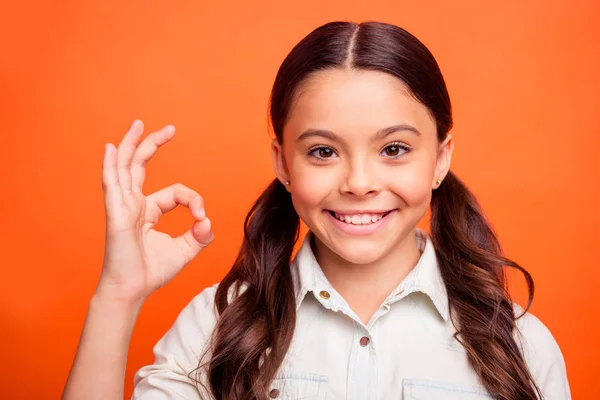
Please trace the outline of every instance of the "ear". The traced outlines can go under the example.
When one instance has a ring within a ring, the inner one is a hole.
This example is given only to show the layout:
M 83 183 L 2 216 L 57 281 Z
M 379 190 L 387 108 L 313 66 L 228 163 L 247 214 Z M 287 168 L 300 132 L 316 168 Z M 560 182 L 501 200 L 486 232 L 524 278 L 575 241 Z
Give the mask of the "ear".
M 289 172 L 287 168 L 282 146 L 276 138 L 272 142 L 272 158 L 274 169 L 276 176 L 289 192 L 290 190 L 289 185 L 286 185 L 285 182 L 290 180 Z
M 448 134 L 445 140 L 440 144 L 438 148 L 438 152 L 436 164 L 436 168 L 432 184 L 433 190 L 440 186 L 436 182 L 438 179 L 442 181 L 446 176 L 450 168 L 451 161 L 454 145 L 452 135 Z

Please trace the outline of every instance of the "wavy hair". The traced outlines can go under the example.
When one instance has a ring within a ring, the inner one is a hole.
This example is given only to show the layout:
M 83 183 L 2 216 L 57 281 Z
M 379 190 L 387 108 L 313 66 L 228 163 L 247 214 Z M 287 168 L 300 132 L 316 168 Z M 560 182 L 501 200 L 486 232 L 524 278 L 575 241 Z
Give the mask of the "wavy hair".
M 293 206 L 291 196 L 276 178 L 259 197 L 245 219 L 243 242 L 235 263 L 218 287 L 215 301 L 219 318 L 211 338 L 211 356 L 206 365 L 211 394 L 218 400 L 266 399 L 269 387 L 289 348 L 295 327 L 296 309 L 292 277 L 289 265 L 299 234 L 299 218 Z M 455 337 L 466 350 L 470 364 L 491 396 L 503 400 L 534 400 L 541 396 L 514 336 L 516 318 L 505 280 L 505 266 L 515 268 L 524 274 L 528 285 L 529 295 L 528 310 L 533 298 L 534 286 L 530 274 L 517 264 L 503 256 L 498 240 L 474 196 L 457 176 L 450 171 L 437 190 L 433 191 L 431 203 L 431 233 L 442 276 L 448 293 L 451 319 L 457 331 Z M 370 21 L 359 24 L 341 21 L 328 23 L 314 30 L 300 41 L 284 60 L 276 76 L 270 98 L 270 123 L 279 142 L 283 144 L 283 130 L 299 87 L 314 72 L 338 68 L 380 71 L 393 75 L 405 83 L 413 96 L 427 108 L 435 120 L 439 143 L 444 140 L 452 126 L 451 103 L 444 79 L 436 61 L 426 46 L 406 30 L 391 24 Z M 230 298 L 231 291 L 237 288 L 243 283 L 247 289 Z

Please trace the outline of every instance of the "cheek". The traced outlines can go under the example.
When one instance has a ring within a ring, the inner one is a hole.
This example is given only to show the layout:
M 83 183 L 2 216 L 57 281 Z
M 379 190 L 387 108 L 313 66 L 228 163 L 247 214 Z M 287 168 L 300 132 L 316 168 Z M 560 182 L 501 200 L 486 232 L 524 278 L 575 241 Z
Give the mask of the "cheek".
M 292 182 L 292 200 L 299 213 L 304 212 L 308 212 L 310 208 L 320 208 L 321 203 L 325 200 L 330 193 L 335 181 L 335 176 L 321 168 L 308 165 L 302 161 L 294 159 L 292 162 L 291 178 Z
M 314 179 L 307 179 L 296 177 L 296 178 L 293 184 L 292 193 L 292 199 L 295 207 L 300 215 L 305 214 L 315 208 L 319 208 L 320 205 L 328 195 L 330 186 L 325 185 L 321 181 Z
M 390 190 L 405 201 L 407 207 L 417 207 L 424 204 L 429 204 L 432 190 L 431 181 L 434 172 L 426 165 L 420 165 L 408 166 L 400 172 L 396 173 L 394 177 L 390 182 Z

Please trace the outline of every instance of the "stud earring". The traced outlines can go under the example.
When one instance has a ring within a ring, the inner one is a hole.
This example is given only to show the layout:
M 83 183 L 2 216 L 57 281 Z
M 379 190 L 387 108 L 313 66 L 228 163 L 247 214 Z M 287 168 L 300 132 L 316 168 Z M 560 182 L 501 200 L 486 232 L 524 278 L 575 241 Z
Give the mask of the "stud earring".
M 290 183 L 290 181 L 286 181 L 285 184 L 285 185 L 289 185 Z
M 436 182 L 437 185 L 440 185 L 441 181 L 440 179 L 437 179 Z

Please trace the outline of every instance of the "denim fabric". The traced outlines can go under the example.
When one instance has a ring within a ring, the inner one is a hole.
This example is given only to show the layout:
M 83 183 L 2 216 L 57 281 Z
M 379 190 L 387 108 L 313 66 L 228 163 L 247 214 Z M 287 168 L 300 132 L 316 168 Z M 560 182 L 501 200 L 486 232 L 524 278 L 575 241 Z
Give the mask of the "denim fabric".
M 456 330 L 450 318 L 447 292 L 441 276 L 432 241 L 428 233 L 418 228 L 417 241 L 422 252 L 418 263 L 407 276 L 389 295 L 367 323 L 363 323 L 341 295 L 330 284 L 316 260 L 310 244 L 312 233 L 308 233 L 290 266 L 293 278 L 297 309 L 296 326 L 293 339 L 284 361 L 269 390 L 280 399 L 416 400 L 445 399 L 473 400 L 490 398 L 481 386 L 477 375 L 468 362 L 466 351 L 454 338 Z M 133 400 L 190 399 L 212 399 L 207 392 L 197 388 L 187 374 L 195 369 L 217 320 L 214 303 L 217 284 L 202 291 L 184 308 L 171 328 L 154 347 L 155 362 L 136 371 Z M 571 398 L 564 360 L 560 349 L 548 329 L 532 314 L 528 313 L 517 321 L 516 339 L 534 379 L 545 395 L 545 400 L 567 400 Z M 196 377 L 206 384 L 206 376 L 202 373 Z M 515 312 L 520 314 L 521 308 L 515 304 Z

